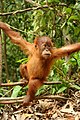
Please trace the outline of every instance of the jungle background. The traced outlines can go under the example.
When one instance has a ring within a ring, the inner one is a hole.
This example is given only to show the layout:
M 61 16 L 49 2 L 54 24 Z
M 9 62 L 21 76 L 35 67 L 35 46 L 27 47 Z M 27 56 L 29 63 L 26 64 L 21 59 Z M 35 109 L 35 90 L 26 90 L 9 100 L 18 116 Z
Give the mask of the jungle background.
M 48 36 L 51 38 L 56 47 L 60 47 L 74 43 L 79 42 L 80 42 L 80 0 L 0 0 L 0 21 L 2 21 L 9 24 L 11 28 L 15 30 L 16 31 L 20 32 L 23 38 L 32 43 L 35 37 L 38 36 L 44 36 L 42 35 Z M 59 95 L 64 96 L 67 98 L 75 98 L 75 105 L 74 105 L 76 108 L 75 112 L 72 108 L 73 107 L 71 102 L 67 100 L 55 101 L 55 99 L 53 103 L 45 100 L 41 101 L 33 106 L 31 106 L 25 110 L 32 114 L 26 114 L 27 118 L 25 116 L 25 119 L 40 119 L 41 115 L 42 119 L 67 120 L 68 120 L 68 117 L 71 117 L 70 120 L 79 120 L 80 118 L 79 113 L 80 115 L 80 52 L 77 52 L 69 56 L 56 61 L 51 70 L 51 72 L 49 76 L 48 77 L 48 81 L 61 82 L 61 84 L 43 85 L 38 91 L 36 95 L 38 96 L 41 95 Z M 25 63 L 28 61 L 27 56 L 26 57 L 20 49 L 20 48 L 15 45 L 11 43 L 10 39 L 4 34 L 2 30 L 0 30 L 1 37 L 0 44 L 0 83 L 10 83 L 17 82 L 19 81 L 21 77 L 19 71 L 19 66 L 21 63 Z M 19 97 L 25 95 L 25 92 L 28 87 L 22 87 L 18 85 L 14 87 L 0 87 L 0 97 L 14 97 L 12 98 Z M 63 106 L 61 105 L 66 105 L 69 104 L 68 112 L 69 110 L 73 110 L 73 112 L 70 111 L 69 115 L 66 119 L 63 114 L 59 113 L 59 112 L 54 112 L 52 108 L 56 111 L 58 111 L 58 107 L 59 108 L 63 110 Z M 1 104 L 0 107 L 1 116 L 3 116 L 4 110 L 5 112 L 8 107 L 9 112 L 11 108 L 7 105 Z M 37 115 L 32 115 L 34 110 L 33 111 L 33 107 L 39 114 Z M 43 117 L 44 115 L 40 113 L 45 113 L 43 109 L 47 109 L 46 116 L 46 117 Z M 11 116 L 7 116 L 9 120 L 12 119 L 16 120 L 18 118 L 9 118 Z M 40 105 L 42 105 L 46 107 L 42 109 Z M 54 104 L 56 107 L 54 108 Z M 6 119 L 5 116 L 4 119 Z M 47 108 L 46 106 L 47 103 Z M 51 105 L 52 107 L 49 106 Z

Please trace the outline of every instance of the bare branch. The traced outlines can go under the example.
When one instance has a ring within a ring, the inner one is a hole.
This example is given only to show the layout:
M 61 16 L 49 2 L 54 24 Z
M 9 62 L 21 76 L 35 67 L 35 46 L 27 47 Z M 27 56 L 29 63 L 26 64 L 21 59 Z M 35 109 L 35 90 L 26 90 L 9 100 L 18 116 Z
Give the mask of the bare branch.
M 12 86 L 21 85 L 25 85 L 25 87 L 28 83 L 28 82 L 27 80 L 25 84 L 25 82 L 20 82 L 8 83 L 0 83 L 0 87 L 5 87 Z M 46 85 L 59 84 L 63 83 L 59 81 L 54 81 L 56 82 L 44 82 L 45 86 Z
M 23 83 L 25 82 L 15 82 L 13 83 L 0 83 L 0 87 L 6 87 L 10 86 L 23 85 L 27 85 L 28 83 L 29 82 Z
M 14 14 L 21 13 L 28 11 L 41 9 L 44 8 L 48 8 L 48 6 L 46 5 L 42 6 L 40 6 L 31 8 L 23 9 L 24 10 L 19 10 L 11 12 L 4 13 L 0 13 L 0 17 L 1 16 L 14 15 Z
M 59 81 L 55 81 L 53 82 L 45 82 L 42 84 L 48 85 L 59 84 L 63 83 Z
M 46 8 L 52 7 L 53 10 L 53 6 L 58 6 L 68 6 L 64 3 L 59 3 L 61 4 L 54 4 L 51 6 L 46 5 L 42 6 L 36 6 L 32 8 L 22 9 L 24 10 L 19 10 L 11 12 L 4 13 L 0 13 L 0 16 L 4 16 L 11 15 L 19 13 L 22 13 L 27 11 L 28 12 L 29 11 L 41 9 Z
M 8 98 L 4 97 L 5 98 L 0 98 L 0 104 L 9 104 L 18 103 L 22 103 L 25 96 L 21 96 L 23 97 L 12 98 Z M 70 98 L 68 98 L 57 95 L 51 95 L 49 96 L 41 96 L 35 97 L 35 100 L 42 99 L 51 99 L 62 100 L 60 99 L 67 100 L 73 100 Z

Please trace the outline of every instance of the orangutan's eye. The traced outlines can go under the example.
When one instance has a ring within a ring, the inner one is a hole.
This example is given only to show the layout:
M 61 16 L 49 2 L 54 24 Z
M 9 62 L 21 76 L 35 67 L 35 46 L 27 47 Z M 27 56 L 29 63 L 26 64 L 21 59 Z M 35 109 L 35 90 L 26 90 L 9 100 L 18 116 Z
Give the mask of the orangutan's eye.
M 37 46 L 38 45 L 35 45 L 35 49 Z

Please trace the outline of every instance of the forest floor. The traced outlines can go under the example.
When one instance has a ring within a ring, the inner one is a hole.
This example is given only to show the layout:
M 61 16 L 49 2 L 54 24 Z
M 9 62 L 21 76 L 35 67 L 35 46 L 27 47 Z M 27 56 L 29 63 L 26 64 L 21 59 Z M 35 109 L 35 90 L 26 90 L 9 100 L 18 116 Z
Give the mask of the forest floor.
M 70 96 L 72 100 L 69 99 L 65 100 L 61 99 L 63 100 L 59 99 L 61 100 L 56 99 L 58 100 L 48 99 L 34 100 L 34 101 L 30 106 L 23 108 L 23 107 L 19 109 L 16 109 L 17 105 L 18 106 L 17 104 L 11 105 L 5 105 L 5 106 L 0 108 L 0 120 L 80 120 L 80 91 L 76 91 L 75 93 Z

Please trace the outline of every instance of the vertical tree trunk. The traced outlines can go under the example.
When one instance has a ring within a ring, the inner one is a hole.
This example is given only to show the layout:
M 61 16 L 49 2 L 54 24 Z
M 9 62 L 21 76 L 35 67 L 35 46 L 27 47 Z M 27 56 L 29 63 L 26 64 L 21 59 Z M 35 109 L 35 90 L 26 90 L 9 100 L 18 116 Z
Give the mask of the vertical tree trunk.
M 1 35 L 1 29 L 0 31 L 0 84 L 2 81 L 2 48 Z
M 7 52 L 6 47 L 6 36 L 7 35 L 3 34 L 2 38 L 4 41 L 4 56 L 3 54 L 4 58 L 5 67 L 6 75 L 6 79 L 9 80 L 9 75 L 7 62 L 7 59 L 6 50 Z M 0 1 L 1 9 L 1 13 L 5 12 L 4 11 L 4 1 L 2 0 Z M 6 18 L 5 17 L 5 16 L 0 19 L 4 22 Z
M 2 42 L 1 39 L 2 41 L 1 34 L 1 29 L 0 31 L 0 84 L 2 81 Z M 0 7 L 1 8 L 1 4 L 2 0 L 0 2 Z M 1 9 L 0 10 L 1 13 Z
M 7 60 L 7 56 L 6 51 L 7 53 L 6 44 L 6 36 L 7 35 L 3 34 L 4 46 L 4 60 L 5 66 L 6 76 L 6 80 L 9 80 L 9 76 L 8 67 Z

